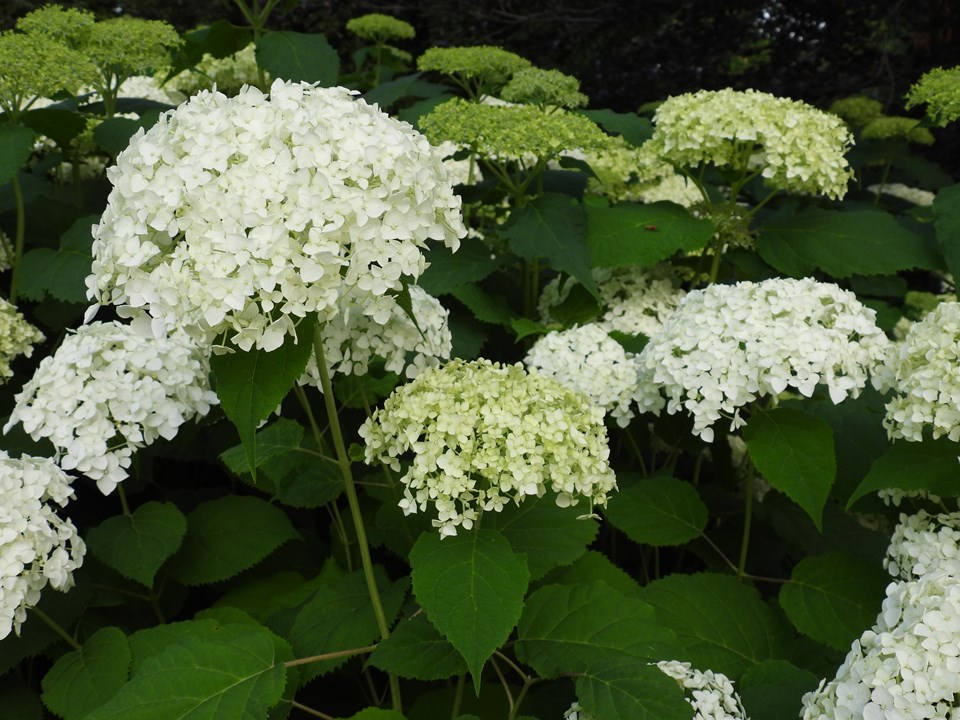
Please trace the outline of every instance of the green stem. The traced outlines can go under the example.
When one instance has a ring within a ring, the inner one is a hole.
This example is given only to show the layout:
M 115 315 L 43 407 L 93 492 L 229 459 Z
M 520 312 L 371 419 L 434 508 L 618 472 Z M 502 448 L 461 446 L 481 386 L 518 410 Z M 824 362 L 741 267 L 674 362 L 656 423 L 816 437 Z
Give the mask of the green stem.
M 724 247 L 724 242 L 722 238 L 718 236 L 716 240 L 715 250 L 711 264 L 711 268 L 709 278 L 709 284 L 714 284 L 718 278 Z
M 376 644 L 363 647 L 333 652 L 287 661 L 284 664 L 285 667 L 294 667 L 329 660 L 371 653 L 376 649 L 377 645 Z
M 627 429 L 622 433 L 627 437 L 628 443 L 634 451 L 636 457 L 639 462 L 642 476 L 646 477 L 648 473 L 646 464 L 644 460 L 642 452 L 632 434 Z
M 13 176 L 11 182 L 14 195 L 16 214 L 16 224 L 13 262 L 11 264 L 12 271 L 9 298 L 9 303 L 16 305 L 18 272 L 23 252 L 25 232 L 25 209 L 23 195 L 18 172 Z
M 363 571 L 381 638 L 386 639 L 390 633 L 377 586 L 357 493 L 352 474 L 351 464 L 343 438 L 329 374 L 323 350 L 322 327 L 318 325 L 314 334 L 313 342 L 315 358 L 319 372 L 324 401 L 336 452 L 352 517 L 354 522 Z M 401 708 L 399 681 L 395 674 L 389 673 L 389 680 L 393 708 L 399 712 Z
M 745 570 L 748 551 L 751 527 L 755 470 L 751 461 L 747 470 L 747 474 L 744 486 L 745 502 L 745 513 L 739 560 L 737 567 L 737 573 L 740 578 L 744 578 L 746 574 Z
M 55 621 L 51 617 L 41 610 L 35 607 L 31 607 L 28 611 L 37 617 L 42 621 L 70 646 L 75 650 L 82 651 L 82 646 L 71 636 Z
M 293 708 L 297 709 L 310 716 L 319 718 L 322 720 L 337 720 L 332 716 L 304 705 L 295 701 L 291 700 L 289 702 Z
M 125 516 L 131 516 L 132 514 L 125 495 L 125 491 L 123 489 L 122 484 L 118 484 L 117 489 L 122 511 Z

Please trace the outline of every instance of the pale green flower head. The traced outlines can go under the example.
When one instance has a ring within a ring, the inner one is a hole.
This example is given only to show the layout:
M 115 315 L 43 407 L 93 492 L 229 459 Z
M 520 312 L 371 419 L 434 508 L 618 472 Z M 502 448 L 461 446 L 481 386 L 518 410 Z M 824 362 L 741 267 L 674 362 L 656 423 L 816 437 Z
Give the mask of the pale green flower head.
M 446 141 L 470 148 L 484 158 L 498 160 L 528 160 L 532 157 L 545 162 L 565 151 L 575 149 L 590 150 L 602 147 L 608 138 L 598 126 L 584 116 L 563 111 L 547 112 L 534 105 L 488 105 L 455 98 L 439 105 L 419 121 L 421 129 L 434 146 Z
M 415 29 L 411 24 L 389 15 L 378 13 L 371 13 L 349 20 L 346 25 L 346 29 L 363 40 L 376 43 L 382 43 L 388 41 L 404 39 L 412 39 L 415 35 Z
M 74 93 L 82 86 L 91 82 L 95 76 L 96 69 L 84 55 L 45 35 L 7 31 L 0 34 L 0 108 L 14 116 L 27 109 L 37 97 L 51 97 L 62 91 Z
M 543 106 L 574 108 L 586 106 L 589 98 L 580 91 L 580 80 L 559 71 L 530 67 L 518 71 L 500 93 L 501 97 L 508 102 L 533 104 Z
M 110 82 L 136 75 L 146 75 L 169 64 L 171 52 L 181 44 L 180 36 L 172 26 L 163 21 L 126 17 L 119 17 L 96 23 L 91 29 L 88 43 L 84 48 L 85 52 L 100 70 L 105 81 Z
M 206 52 L 194 68 L 180 73 L 163 85 L 164 89 L 171 92 L 180 93 L 187 97 L 195 94 L 201 90 L 212 90 L 215 85 L 218 91 L 229 96 L 237 94 L 244 85 L 259 85 L 258 68 L 256 60 L 254 43 L 250 43 L 242 49 L 227 57 L 217 58 Z M 271 76 L 265 72 L 265 79 L 271 82 Z
M 46 35 L 75 49 L 79 49 L 87 42 L 91 29 L 96 21 L 94 15 L 88 11 L 54 5 L 47 5 L 29 13 L 18 20 L 16 27 L 23 32 Z
M 4 300 L 0 299 L 0 384 L 14 375 L 9 363 L 20 355 L 31 357 L 33 345 L 44 340 L 44 335 L 27 321 L 15 306 Z
M 839 117 L 819 110 L 805 103 L 752 90 L 742 91 L 725 89 L 720 91 L 703 91 L 671 97 L 659 107 L 654 118 L 656 128 L 650 144 L 662 158 L 679 168 L 694 168 L 707 163 L 745 173 L 758 171 L 770 187 L 790 192 L 826 195 L 836 199 L 842 198 L 852 174 L 844 154 L 853 142 L 850 132 Z
M 499 512 L 509 501 L 518 504 L 530 496 L 542 497 L 548 490 L 556 494 L 556 504 L 566 508 L 586 499 L 591 515 L 593 506 L 606 506 L 607 496 L 617 486 L 608 462 L 609 450 L 603 410 L 578 393 L 568 390 L 551 378 L 525 372 L 522 365 L 502 365 L 482 359 L 468 363 L 457 359 L 438 369 L 429 369 L 394 392 L 359 430 L 366 443 L 365 460 L 369 464 L 380 460 L 400 472 L 400 457 L 412 453 L 412 462 L 403 478 L 404 496 L 399 505 L 407 515 L 422 512 L 433 504 L 436 514 L 433 524 L 443 536 L 456 535 L 458 528 L 471 529 L 483 511 Z
M 830 112 L 840 117 L 852 127 L 861 127 L 882 115 L 882 104 L 874 99 L 862 96 L 852 96 L 835 101 L 829 108 Z
M 864 126 L 861 132 L 861 138 L 868 139 L 886 140 L 891 139 L 902 139 L 911 142 L 924 145 L 933 145 L 934 137 L 928 128 L 921 127 L 918 121 L 912 118 L 895 116 L 881 116 L 872 120 Z
M 417 63 L 418 71 L 434 71 L 447 75 L 474 97 L 497 92 L 519 71 L 532 66 L 528 60 L 496 46 L 468 46 L 470 47 L 430 48 L 421 55 Z
M 923 75 L 911 88 L 906 97 L 906 109 L 922 104 L 927 104 L 926 114 L 936 124 L 942 127 L 960 117 L 960 66 L 948 69 L 936 68 Z

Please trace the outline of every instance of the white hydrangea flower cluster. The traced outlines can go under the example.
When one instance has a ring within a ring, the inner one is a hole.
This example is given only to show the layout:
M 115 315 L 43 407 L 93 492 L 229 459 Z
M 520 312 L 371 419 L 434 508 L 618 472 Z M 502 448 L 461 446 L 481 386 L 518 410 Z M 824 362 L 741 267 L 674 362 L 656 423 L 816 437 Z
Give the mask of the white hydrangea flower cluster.
M 519 504 L 526 496 L 543 496 L 548 488 L 557 494 L 556 503 L 562 507 L 577 505 L 581 496 L 592 506 L 606 506 L 608 493 L 616 489 L 615 477 L 608 463 L 609 451 L 602 410 L 548 377 L 526 373 L 521 365 L 505 366 L 482 359 L 469 363 L 455 359 L 441 368 L 427 370 L 410 383 L 397 389 L 359 430 L 366 444 L 365 459 L 368 464 L 380 460 L 400 472 L 400 456 L 411 450 L 415 456 L 402 481 L 405 487 L 400 506 L 407 515 L 426 510 L 432 503 L 438 515 L 433 523 L 443 537 L 456 534 L 459 527 L 470 529 L 483 511 L 500 511 L 510 501 Z
M 34 344 L 41 342 L 45 339 L 43 333 L 29 323 L 14 305 L 0 298 L 0 383 L 4 382 L 14 374 L 9 364 L 18 356 L 31 357 Z
M 81 566 L 86 548 L 73 523 L 57 515 L 57 508 L 64 508 L 73 495 L 69 477 L 50 459 L 25 456 L 18 460 L 10 458 L 6 452 L 0 450 L 0 640 L 19 630 L 26 617 L 26 609 L 38 603 L 42 589 L 48 585 L 60 591 L 68 591 L 73 585 L 73 572 Z
M 373 357 L 385 359 L 385 370 L 413 378 L 427 368 L 438 366 L 440 360 L 449 359 L 452 348 L 452 338 L 448 324 L 449 313 L 440 302 L 418 286 L 409 286 L 412 318 L 392 296 L 381 296 L 375 305 L 367 304 L 368 296 L 364 293 L 350 294 L 341 305 L 341 313 L 324 326 L 322 339 L 324 355 L 331 374 L 364 375 Z M 315 358 L 311 356 L 305 374 L 300 383 L 320 387 L 320 378 Z
M 776 396 L 791 386 L 809 398 L 817 385 L 826 385 L 833 403 L 860 394 L 870 374 L 882 364 L 889 342 L 875 322 L 875 312 L 861 304 L 854 294 L 833 284 L 808 279 L 774 279 L 759 282 L 743 282 L 732 285 L 714 285 L 687 294 L 661 331 L 640 353 L 641 387 L 647 391 L 640 407 L 658 413 L 665 403 L 670 415 L 683 408 L 694 416 L 694 434 L 711 443 L 714 434 L 711 426 L 723 416 L 731 417 L 733 429 L 743 424 L 739 409 L 762 396 Z
M 678 167 L 695 167 L 704 162 L 740 170 L 759 169 L 769 185 L 776 189 L 800 193 L 823 194 L 836 199 L 842 198 L 853 174 L 844 156 L 854 141 L 850 131 L 839 117 L 819 110 L 805 103 L 752 90 L 740 91 L 726 89 L 718 91 L 701 91 L 670 97 L 659 106 L 654 117 L 655 131 L 649 143 L 661 158 Z
M 855 642 L 833 680 L 823 681 L 815 691 L 804 696 L 803 720 L 862 718 L 955 718 L 960 707 L 960 654 L 957 639 L 960 634 L 960 513 L 933 515 L 921 512 L 913 516 L 902 515 L 883 564 L 896 580 L 887 587 L 885 599 L 875 625 Z
M 371 302 L 386 294 L 395 294 L 424 271 L 426 241 L 433 238 L 455 249 L 465 232 L 446 170 L 427 140 L 408 125 L 353 97 L 352 91 L 276 80 L 268 96 L 250 86 L 231 99 L 218 92 L 202 92 L 163 116 L 149 131 L 137 133 L 107 175 L 114 185 L 101 221 L 94 230 L 92 274 L 87 279 L 88 295 L 100 302 L 141 308 L 169 325 L 194 327 L 212 337 L 226 334 L 241 350 L 278 348 L 303 317 L 315 312 L 323 323 L 337 316 L 339 299 L 354 290 L 367 293 Z
M 882 194 L 887 194 L 919 206 L 927 207 L 932 205 L 936 197 L 936 193 L 917 188 L 911 187 L 901 183 L 888 183 L 886 184 L 875 184 L 867 187 L 868 191 L 877 195 Z
M 631 404 L 637 401 L 639 368 L 635 355 L 628 352 L 598 324 L 587 324 L 559 332 L 552 332 L 539 338 L 527 354 L 524 362 L 530 371 L 552 378 L 569 389 L 587 396 L 596 405 L 612 416 L 620 427 L 626 427 L 634 415 Z
M 447 169 L 450 183 L 455 186 L 479 183 L 483 178 L 479 163 L 475 161 L 471 162 L 470 157 L 458 160 L 453 157 L 464 149 L 451 141 L 445 141 L 434 147 L 436 151 L 442 159 L 444 165 Z
M 923 319 L 910 327 L 903 341 L 892 348 L 880 378 L 880 384 L 883 389 L 894 389 L 895 395 L 886 405 L 886 412 L 883 423 L 890 438 L 922 442 L 924 429 L 929 426 L 934 437 L 947 436 L 953 441 L 960 441 L 960 302 L 942 302 Z
M 16 396 L 16 405 L 3 431 L 20 422 L 33 439 L 49 438 L 57 450 L 57 459 L 62 469 L 80 472 L 95 480 L 102 493 L 108 494 L 127 476 L 133 450 L 153 443 L 159 436 L 171 440 L 184 422 L 207 413 L 219 401 L 208 385 L 209 351 L 195 344 L 182 330 L 157 338 L 138 326 L 114 322 L 85 325 L 67 337 L 53 355 L 43 359 L 32 378 Z

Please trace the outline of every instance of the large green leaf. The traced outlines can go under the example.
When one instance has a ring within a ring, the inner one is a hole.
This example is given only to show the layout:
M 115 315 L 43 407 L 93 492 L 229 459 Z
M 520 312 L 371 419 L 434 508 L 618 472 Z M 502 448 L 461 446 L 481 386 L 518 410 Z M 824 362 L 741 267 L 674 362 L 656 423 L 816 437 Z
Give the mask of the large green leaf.
M 802 277 L 821 271 L 833 277 L 842 278 L 858 275 L 882 275 L 915 268 L 936 269 L 943 265 L 937 253 L 916 234 L 901 226 L 893 216 L 878 210 L 862 210 L 847 212 L 812 207 L 796 213 L 786 211 L 776 214 L 761 230 L 756 245 L 762 258 L 781 272 L 796 277 Z
M 822 513 L 836 474 L 836 463 L 832 428 L 825 421 L 810 417 L 797 410 L 778 408 L 767 412 L 756 412 L 742 432 L 751 459 L 757 469 L 772 486 L 786 494 L 806 511 L 819 530 L 822 526 Z
M 584 208 L 566 195 L 545 193 L 528 205 L 515 211 L 501 233 L 509 241 L 511 249 L 518 255 L 529 260 L 547 258 L 554 269 L 568 273 L 574 277 L 596 297 L 597 289 L 592 275 L 590 252 L 587 245 Z
M 121 117 L 113 117 L 105 120 L 94 128 L 93 136 L 98 145 L 112 155 L 117 157 L 128 145 L 131 137 L 141 128 L 148 128 L 155 124 L 160 114 L 159 110 L 147 111 L 137 119 Z
M 751 720 L 781 720 L 785 717 L 798 717 L 800 713 L 802 695 L 817 688 L 819 678 L 808 670 L 802 669 L 785 660 L 769 660 L 754 666 L 746 671 L 738 684 L 738 693 Z
M 781 587 L 779 597 L 781 606 L 794 626 L 808 637 L 842 651 L 850 648 L 850 643 L 873 624 L 884 595 L 884 590 L 891 578 L 879 565 L 875 566 L 864 563 L 862 558 L 844 553 L 835 552 L 806 558 L 795 566 L 791 574 L 791 581 Z
M 336 85 L 339 74 L 339 56 L 322 34 L 310 34 L 288 31 L 267 32 L 256 41 L 256 56 L 258 65 L 275 78 L 297 82 L 302 81 L 329 86 Z
M 21 116 L 22 123 L 38 133 L 51 139 L 62 149 L 66 149 L 74 138 L 85 130 L 87 125 L 85 117 L 78 112 L 59 108 L 51 108 L 47 107 L 29 111 Z
M 937 240 L 946 260 L 947 269 L 956 277 L 960 277 L 960 183 L 941 189 L 937 194 L 932 207 Z
M 259 562 L 285 542 L 300 537 L 283 511 L 256 497 L 230 495 L 201 504 L 187 516 L 187 532 L 179 551 L 170 561 L 168 568 L 171 575 L 184 584 L 195 585 L 217 582 L 232 577 Z
M 285 418 L 280 419 L 255 433 L 255 446 L 256 450 L 255 461 L 258 468 L 264 465 L 274 458 L 292 452 L 300 452 L 302 442 L 305 432 L 303 426 L 298 422 Z M 243 445 L 237 445 L 221 453 L 220 458 L 233 474 L 241 475 L 252 471 Z
M 634 662 L 614 661 L 607 664 L 590 668 L 577 680 L 576 690 L 579 703 L 591 716 L 601 720 L 691 720 L 691 710 L 678 683 L 661 671 L 658 667 Z
M 474 283 L 467 283 L 451 290 L 450 294 L 466 306 L 477 320 L 485 323 L 510 326 L 515 314 L 501 295 L 490 295 Z
M 431 294 L 437 296 L 449 292 L 455 288 L 470 282 L 477 282 L 485 278 L 500 266 L 502 260 L 477 238 L 466 237 L 455 253 L 444 245 L 432 245 L 427 254 L 428 267 L 418 280 L 418 284 Z
M 907 491 L 925 491 L 944 497 L 960 496 L 960 481 L 958 477 L 958 445 L 947 438 L 941 438 L 936 440 L 927 439 L 920 443 L 902 441 L 893 445 L 886 454 L 874 461 L 869 472 L 847 501 L 848 508 L 865 495 L 885 489 L 897 489 Z
M 29 128 L 16 123 L 8 123 L 0 125 L 0 185 L 10 182 L 25 164 L 33 150 L 34 132 Z
M 144 660 L 130 681 L 104 705 L 87 716 L 85 720 L 171 720 L 212 720 L 217 717 L 235 720 L 263 720 L 268 709 L 279 702 L 285 686 L 285 657 L 279 657 L 274 635 L 263 627 L 236 624 L 222 627 L 217 637 L 188 637 L 169 645 L 159 653 Z
M 619 113 L 609 109 L 600 109 L 596 110 L 583 110 L 578 112 L 587 117 L 611 133 L 619 134 L 632 145 L 639 146 L 651 138 L 653 133 L 653 127 L 649 119 L 639 116 L 634 113 Z
M 48 248 L 38 248 L 29 251 L 22 256 L 19 276 L 22 280 L 18 289 L 23 298 L 40 302 L 46 294 L 64 302 L 79 303 L 86 301 L 85 279 L 90 273 L 91 255 L 66 250 L 55 251 Z
M 80 720 L 110 699 L 127 682 L 131 664 L 131 652 L 126 635 L 117 627 L 107 627 L 99 630 L 88 638 L 81 649 L 61 656 L 42 680 L 43 700 L 48 708 L 66 720 Z
M 420 72 L 402 76 L 383 83 L 363 94 L 363 99 L 370 104 L 376 104 L 385 110 L 389 108 L 400 99 L 409 98 L 416 98 L 421 99 L 439 96 L 449 90 L 448 86 L 423 79 Z
M 648 266 L 667 259 L 679 250 L 690 251 L 703 248 L 714 235 L 714 225 L 708 220 L 695 218 L 683 207 L 666 201 L 644 205 L 624 203 L 611 207 L 593 205 L 587 206 L 587 240 L 592 263 L 596 267 L 627 267 L 637 265 Z
M 534 592 L 528 599 L 518 626 L 517 654 L 519 659 L 533 667 L 540 676 L 548 677 L 563 672 L 579 672 L 598 664 L 630 657 L 639 666 L 643 660 L 654 661 L 672 656 L 678 644 L 675 632 L 658 625 L 654 608 L 644 602 L 621 595 L 602 582 L 576 586 L 548 585 Z
M 251 28 L 234 26 L 225 20 L 218 20 L 210 24 L 187 32 L 182 35 L 183 44 L 174 55 L 168 77 L 172 77 L 182 71 L 193 67 L 199 63 L 205 54 L 209 54 L 215 58 L 227 57 L 243 49 L 252 41 L 252 32 Z
M 602 581 L 621 594 L 630 597 L 636 598 L 640 596 L 641 588 L 634 579 L 623 570 L 612 563 L 607 556 L 597 551 L 589 550 L 568 566 L 559 568 L 549 573 L 544 579 L 544 583 L 574 586 Z
M 709 513 L 697 491 L 690 483 L 668 477 L 652 477 L 643 479 L 626 487 L 611 497 L 604 513 L 611 524 L 621 530 L 638 543 L 658 546 L 681 545 L 699 536 L 706 525 Z
M 709 573 L 691 575 L 670 575 L 643 587 L 638 597 L 654 607 L 659 624 L 677 633 L 681 648 L 677 656 L 671 659 L 690 661 L 695 667 L 708 668 L 735 678 L 752 665 L 770 659 L 784 657 L 791 635 L 779 615 L 762 600 L 758 592 L 732 576 Z
M 121 515 L 110 518 L 88 532 L 86 539 L 91 552 L 106 565 L 148 587 L 152 587 L 155 575 L 165 561 L 177 551 L 181 544 L 187 529 L 187 520 L 174 504 L 151 501 L 141 506 L 131 515 Z
M 468 669 L 462 657 L 458 652 L 422 614 L 409 620 L 401 621 L 386 640 L 381 641 L 369 659 L 369 664 L 388 672 L 402 677 L 420 680 L 438 680 L 465 673 Z
M 498 531 L 487 529 L 463 531 L 458 535 L 442 539 L 438 533 L 423 533 L 410 552 L 414 594 L 432 623 L 456 648 L 464 658 L 474 680 L 475 687 L 479 689 L 483 665 L 491 654 L 504 643 L 519 619 L 530 575 L 524 557 L 515 553 L 507 539 Z

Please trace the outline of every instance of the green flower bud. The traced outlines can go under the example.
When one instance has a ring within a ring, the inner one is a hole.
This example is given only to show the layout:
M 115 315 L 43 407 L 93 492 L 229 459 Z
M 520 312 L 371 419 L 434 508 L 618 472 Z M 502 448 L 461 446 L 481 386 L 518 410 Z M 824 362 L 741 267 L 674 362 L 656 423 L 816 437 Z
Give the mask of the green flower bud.
M 532 67 L 519 70 L 501 92 L 501 97 L 508 102 L 533 104 L 547 106 L 574 108 L 586 106 L 589 98 L 579 91 L 580 81 L 557 70 L 548 70 Z
M 14 116 L 26 108 L 38 97 L 50 97 L 61 91 L 74 93 L 82 86 L 91 82 L 95 76 L 96 69 L 86 56 L 45 34 L 23 33 L 8 31 L 0 33 L 0 106 L 6 112 Z
M 829 108 L 829 112 L 839 116 L 850 126 L 855 128 L 864 126 L 874 119 L 882 116 L 882 104 L 877 100 L 861 96 L 852 96 L 835 101 Z
M 349 20 L 346 25 L 346 29 L 363 40 L 376 43 L 381 43 L 392 40 L 405 39 L 412 39 L 415 35 L 415 28 L 410 24 L 389 15 L 378 13 L 371 13 Z
M 91 29 L 88 42 L 84 48 L 85 52 L 100 70 L 106 81 L 113 77 L 121 80 L 134 75 L 147 75 L 160 68 L 169 65 L 171 51 L 179 46 L 181 40 L 176 30 L 166 22 L 128 17 L 119 17 L 96 23 Z
M 531 63 L 518 55 L 495 46 L 472 46 L 470 47 L 430 48 L 422 54 L 418 60 L 417 66 L 420 71 L 434 71 L 447 75 L 475 96 L 498 91 L 520 70 L 531 67 Z
M 75 49 L 81 48 L 88 40 L 90 31 L 95 23 L 95 16 L 88 11 L 54 5 L 47 5 L 27 14 L 18 21 L 16 27 L 23 32 L 46 35 Z
M 936 68 L 923 75 L 917 83 L 912 86 L 906 97 L 906 105 L 908 109 L 917 105 L 927 104 L 927 116 L 936 124 L 942 127 L 960 117 L 960 65 L 950 69 Z
M 919 126 L 919 121 L 907 117 L 889 116 L 881 116 L 872 120 L 863 127 L 861 134 L 861 138 L 882 140 L 891 139 L 903 139 L 917 144 L 930 145 L 934 143 L 934 136 L 927 128 Z

